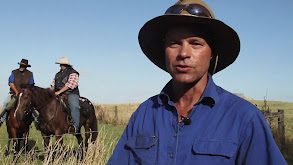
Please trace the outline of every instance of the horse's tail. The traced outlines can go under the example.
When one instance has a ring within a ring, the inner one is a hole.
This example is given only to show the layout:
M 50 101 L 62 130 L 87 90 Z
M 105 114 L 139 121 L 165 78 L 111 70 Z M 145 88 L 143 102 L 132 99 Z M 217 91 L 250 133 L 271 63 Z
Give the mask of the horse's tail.
M 92 121 L 90 127 L 92 134 L 92 138 L 91 142 L 95 142 L 97 140 L 98 134 L 98 121 L 97 119 L 94 105 L 88 100 L 89 102 L 90 107 L 91 105 L 91 110 L 92 112 L 90 113 L 92 118 Z
M 92 132 L 92 135 L 91 142 L 95 142 L 97 138 L 98 134 L 98 125 L 96 116 L 94 115 L 93 121 L 90 127 Z

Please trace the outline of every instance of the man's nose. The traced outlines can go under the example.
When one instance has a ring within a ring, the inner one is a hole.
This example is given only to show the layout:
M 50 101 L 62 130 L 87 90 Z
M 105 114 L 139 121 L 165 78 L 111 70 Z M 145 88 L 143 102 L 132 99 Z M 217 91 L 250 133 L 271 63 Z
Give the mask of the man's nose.
M 191 57 L 190 56 L 190 46 L 189 48 L 188 44 L 184 43 L 183 45 L 182 43 L 180 50 L 179 51 L 178 58 L 183 59 Z

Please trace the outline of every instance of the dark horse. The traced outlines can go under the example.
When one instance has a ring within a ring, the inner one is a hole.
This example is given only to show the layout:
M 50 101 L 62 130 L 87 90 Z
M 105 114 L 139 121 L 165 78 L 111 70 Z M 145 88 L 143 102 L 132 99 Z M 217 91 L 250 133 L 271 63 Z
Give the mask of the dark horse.
M 9 152 L 9 151 L 11 139 L 13 140 L 13 143 L 14 155 L 18 153 L 20 150 L 20 144 L 23 139 L 24 141 L 24 143 L 25 149 L 29 149 L 26 147 L 28 147 L 27 143 L 28 141 L 27 139 L 29 135 L 29 130 L 33 119 L 32 114 L 33 113 L 25 113 L 23 118 L 21 119 L 23 120 L 17 120 L 15 116 L 16 105 L 9 110 L 7 114 L 7 118 L 6 122 L 8 135 L 9 136 L 8 145 L 6 152 L 6 156 Z
M 55 135 L 57 143 L 60 140 L 61 145 L 63 142 L 61 138 L 64 134 L 68 132 L 69 127 L 68 116 L 67 112 L 64 112 L 62 108 L 61 100 L 56 98 L 54 91 L 48 88 L 43 88 L 30 84 L 23 87 L 19 95 L 19 100 L 17 108 L 15 113 L 17 118 L 22 119 L 28 108 L 29 107 L 35 108 L 39 112 L 38 121 L 40 130 L 44 140 L 45 149 L 49 144 L 50 139 L 50 135 Z M 82 150 L 83 147 L 83 139 L 80 133 L 81 126 L 84 126 L 85 130 L 85 146 L 87 150 L 90 135 L 92 135 L 91 140 L 93 143 L 96 139 L 98 134 L 97 129 L 97 121 L 93 104 L 89 100 L 85 98 L 80 98 L 80 121 L 78 131 L 75 135 Z

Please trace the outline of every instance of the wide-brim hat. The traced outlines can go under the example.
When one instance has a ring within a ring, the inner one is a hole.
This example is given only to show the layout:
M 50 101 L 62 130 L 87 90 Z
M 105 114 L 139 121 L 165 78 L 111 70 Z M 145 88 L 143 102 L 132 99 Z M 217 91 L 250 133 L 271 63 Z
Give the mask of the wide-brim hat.
M 21 62 L 17 63 L 20 65 L 28 67 L 30 67 L 32 66 L 28 64 L 28 60 L 26 59 L 22 59 Z
M 67 57 L 61 57 L 59 61 L 55 62 L 55 64 L 60 64 L 67 65 L 71 66 L 69 62 L 69 58 Z
M 211 37 L 213 41 L 214 45 L 212 46 L 217 50 L 212 50 L 219 57 L 211 60 L 209 71 L 212 74 L 216 73 L 222 70 L 231 64 L 235 61 L 239 53 L 240 49 L 240 41 L 238 36 L 236 32 L 230 27 L 221 21 L 216 19 L 215 18 L 213 12 L 207 4 L 200 0 L 180 0 L 174 5 L 197 4 L 202 6 L 208 10 L 211 14 L 211 18 L 209 17 L 198 16 L 190 14 L 184 10 L 178 14 L 165 14 L 154 18 L 145 23 L 143 27 L 140 29 L 138 38 L 140 46 L 144 54 L 156 65 L 160 68 L 168 72 L 166 66 L 165 59 L 164 42 L 164 38 L 167 31 L 171 28 L 177 26 L 199 26 L 207 29 L 208 33 L 212 35 Z M 216 62 L 216 69 L 215 67 Z

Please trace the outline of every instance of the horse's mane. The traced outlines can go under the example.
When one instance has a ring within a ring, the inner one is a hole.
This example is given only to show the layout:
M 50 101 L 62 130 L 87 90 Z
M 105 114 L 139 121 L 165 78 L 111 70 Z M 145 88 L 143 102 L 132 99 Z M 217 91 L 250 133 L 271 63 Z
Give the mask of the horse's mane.
M 38 101 L 36 102 L 43 101 L 41 102 L 46 101 L 54 97 L 55 97 L 55 93 L 52 89 L 48 88 L 43 88 L 36 86 L 34 86 L 33 93 L 34 93 L 36 97 L 34 98 Z

